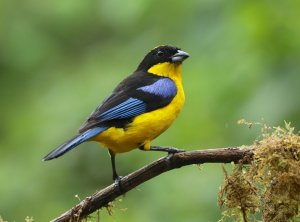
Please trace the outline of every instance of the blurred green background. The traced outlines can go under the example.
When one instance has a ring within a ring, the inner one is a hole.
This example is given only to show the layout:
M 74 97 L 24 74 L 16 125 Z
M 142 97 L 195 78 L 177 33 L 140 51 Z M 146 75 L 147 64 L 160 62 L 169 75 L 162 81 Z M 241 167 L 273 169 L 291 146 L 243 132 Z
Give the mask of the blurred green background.
M 186 106 L 175 124 L 165 133 L 153 142 L 154 145 L 170 145 L 188 150 L 206 148 L 233 146 L 252 143 L 260 133 L 259 127 L 252 129 L 237 124 L 237 120 L 244 118 L 250 121 L 258 121 L 262 118 L 271 125 L 282 125 L 284 120 L 290 121 L 299 130 L 300 86 L 300 1 L 292 0 L 273 1 L 261 0 L 228 1 L 212 0 L 168 1 L 150 0 L 130 0 L 126 1 L 108 0 L 62 0 L 46 1 L 28 0 L 22 1 L 0 0 L 0 94 L 1 98 L 0 155 L 0 216 L 9 221 L 24 221 L 25 216 L 33 216 L 36 221 L 47 221 L 59 215 L 79 201 L 75 194 L 82 198 L 112 183 L 109 157 L 106 149 L 100 149 L 97 143 L 85 143 L 76 150 L 54 161 L 42 162 L 42 157 L 58 145 L 76 133 L 79 126 L 123 78 L 131 73 L 149 50 L 161 44 L 177 45 L 192 55 L 183 65 L 183 78 L 186 94 Z M 200 169 L 196 166 L 190 166 L 164 174 L 140 186 L 115 203 L 111 217 L 104 208 L 100 214 L 102 221 L 217 221 L 222 213 L 217 205 L 217 193 L 223 179 L 220 164 L 204 164 Z M 125 175 L 161 157 L 163 153 L 146 153 L 138 150 L 117 156 L 117 164 L 120 175 Z

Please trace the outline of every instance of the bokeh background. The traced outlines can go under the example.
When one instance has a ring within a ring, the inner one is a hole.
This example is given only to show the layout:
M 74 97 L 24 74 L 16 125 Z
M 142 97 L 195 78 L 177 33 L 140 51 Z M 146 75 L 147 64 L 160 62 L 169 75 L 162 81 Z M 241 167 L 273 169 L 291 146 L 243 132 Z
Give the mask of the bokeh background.
M 75 134 L 83 121 L 123 78 L 131 73 L 149 50 L 161 44 L 175 45 L 190 53 L 191 57 L 183 64 L 183 77 L 186 94 L 186 104 L 176 123 L 165 133 L 153 142 L 154 145 L 170 145 L 188 150 L 206 148 L 233 146 L 252 143 L 260 134 L 259 126 L 252 129 L 237 124 L 238 119 L 245 118 L 250 121 L 264 121 L 271 125 L 283 125 L 284 120 L 291 121 L 299 131 L 300 86 L 300 2 L 293 0 L 272 1 L 268 0 L 228 0 L 192 0 L 188 1 L 132 0 L 123 1 L 111 0 L 62 0 L 46 1 L 28 0 L 22 1 L 0 0 L 0 96 L 1 100 L 0 151 L 0 215 L 7 221 L 24 221 L 25 216 L 32 216 L 37 221 L 49 221 L 80 201 L 75 195 L 81 199 L 112 183 L 109 154 L 96 143 L 85 143 L 76 150 L 54 161 L 42 162 L 42 157 L 58 145 Z M 217 193 L 223 179 L 220 164 L 206 164 L 200 167 L 190 166 L 164 174 L 142 185 L 114 203 L 112 217 L 105 209 L 100 212 L 101 221 L 217 221 L 222 214 L 217 205 Z M 161 153 L 146 153 L 138 150 L 117 156 L 117 164 L 120 175 L 125 175 L 165 155 Z

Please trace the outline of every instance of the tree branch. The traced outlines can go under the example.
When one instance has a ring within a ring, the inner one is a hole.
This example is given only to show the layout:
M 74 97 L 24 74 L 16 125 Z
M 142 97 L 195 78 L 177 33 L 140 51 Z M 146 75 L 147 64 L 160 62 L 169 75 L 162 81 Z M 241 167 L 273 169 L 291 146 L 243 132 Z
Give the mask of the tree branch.
M 193 164 L 214 163 L 225 163 L 236 162 L 234 163 L 242 162 L 243 164 L 247 164 L 251 162 L 253 154 L 251 148 L 252 147 L 245 147 L 241 149 L 237 147 L 232 147 L 228 148 L 224 148 L 200 150 L 190 151 L 171 154 L 165 157 L 161 158 L 142 168 L 126 176 L 122 177 L 121 182 L 122 190 L 114 183 L 86 198 L 77 205 L 73 207 L 51 222 L 62 222 L 79 221 L 99 209 L 108 205 L 112 201 L 118 197 L 146 181 L 170 170 Z

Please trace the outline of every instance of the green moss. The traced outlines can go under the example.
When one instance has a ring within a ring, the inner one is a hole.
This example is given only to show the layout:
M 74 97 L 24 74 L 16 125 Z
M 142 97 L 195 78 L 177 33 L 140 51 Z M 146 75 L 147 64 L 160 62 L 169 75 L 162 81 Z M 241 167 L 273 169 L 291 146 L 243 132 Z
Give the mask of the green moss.
M 239 214 L 238 221 L 253 221 L 257 218 L 267 222 L 272 221 L 272 222 L 295 221 L 299 214 L 300 198 L 300 138 L 299 133 L 294 133 L 294 129 L 287 122 L 284 128 L 277 127 L 271 129 L 265 126 L 263 128 L 262 140 L 252 145 L 254 154 L 252 164 L 246 167 L 239 164 L 234 167 L 233 172 L 229 177 L 225 171 L 225 181 L 219 194 L 219 205 L 226 207 L 224 214 L 223 220 L 227 217 L 237 218 L 237 211 Z M 261 212 L 261 216 L 257 216 L 257 212 Z
M 249 180 L 243 169 L 244 167 L 241 165 L 237 165 L 229 177 L 228 174 L 223 166 L 223 170 L 225 175 L 225 182 L 221 189 L 219 193 L 219 202 L 218 200 L 220 206 L 226 206 L 227 209 L 223 212 L 224 217 L 223 217 L 222 221 L 226 221 L 226 219 L 230 219 L 236 221 L 248 221 L 251 214 L 255 214 L 256 210 L 259 205 L 259 200 L 257 196 L 257 189 L 251 180 Z

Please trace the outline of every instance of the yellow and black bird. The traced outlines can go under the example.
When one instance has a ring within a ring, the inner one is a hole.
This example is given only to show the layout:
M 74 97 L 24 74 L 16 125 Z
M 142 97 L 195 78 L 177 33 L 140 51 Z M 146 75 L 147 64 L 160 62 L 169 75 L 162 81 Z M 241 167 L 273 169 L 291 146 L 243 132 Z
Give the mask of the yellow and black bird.
M 114 180 L 119 180 L 115 165 L 115 154 L 129 151 L 135 148 L 143 150 L 154 150 L 163 151 L 171 153 L 178 152 L 175 148 L 151 147 L 150 142 L 166 130 L 176 118 L 181 110 L 185 100 L 184 92 L 182 84 L 181 71 L 181 64 L 190 55 L 176 47 L 170 46 L 159 46 L 149 52 L 142 61 L 132 75 L 123 80 L 114 90 L 110 96 L 99 106 L 95 110 L 81 127 L 78 134 L 74 137 L 58 147 L 43 158 L 46 161 L 59 157 L 85 141 L 96 141 L 108 148 L 110 154 Z

